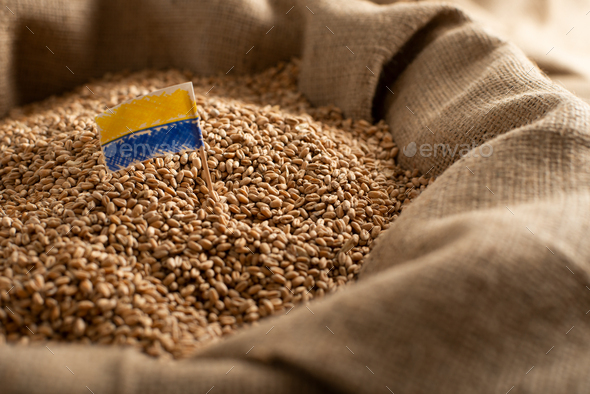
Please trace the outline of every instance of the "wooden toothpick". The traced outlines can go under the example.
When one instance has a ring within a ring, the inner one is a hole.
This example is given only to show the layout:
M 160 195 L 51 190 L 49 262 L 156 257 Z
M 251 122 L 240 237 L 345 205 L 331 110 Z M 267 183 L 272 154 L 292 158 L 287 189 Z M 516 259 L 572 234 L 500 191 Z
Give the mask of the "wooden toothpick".
M 203 147 L 199 148 L 199 152 L 202 162 L 203 173 L 209 192 L 209 194 L 214 201 L 217 202 L 219 201 L 217 194 L 214 190 L 210 175 L 210 172 L 208 167 L 207 158 L 204 142 L 203 143 Z

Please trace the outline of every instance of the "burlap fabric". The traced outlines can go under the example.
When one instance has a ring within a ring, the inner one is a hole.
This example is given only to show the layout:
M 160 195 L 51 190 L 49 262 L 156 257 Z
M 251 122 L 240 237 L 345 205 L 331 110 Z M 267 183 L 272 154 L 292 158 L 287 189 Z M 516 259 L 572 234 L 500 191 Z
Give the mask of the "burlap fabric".
M 587 233 L 590 229 L 590 106 L 553 83 L 516 47 L 491 34 L 453 6 L 430 3 L 399 3 L 381 6 L 366 2 L 236 0 L 223 2 L 167 1 L 143 2 L 6 2 L 0 17 L 0 110 L 4 112 L 12 105 L 68 89 L 106 71 L 166 66 L 188 68 L 200 73 L 255 71 L 292 56 L 302 56 L 301 90 L 316 104 L 337 104 L 353 117 L 385 117 L 399 146 L 432 144 L 486 146 L 494 152 L 486 157 L 401 155 L 400 164 L 439 176 L 382 237 L 358 283 L 308 306 L 297 306 L 286 316 L 269 318 L 260 325 L 205 349 L 194 359 L 179 362 L 156 361 L 134 351 L 86 346 L 24 347 L 0 346 L 0 385 L 2 393 L 206 393 L 235 392 L 254 393 L 323 392 L 382 393 L 587 393 L 590 389 L 587 373 L 590 363 L 590 298 Z

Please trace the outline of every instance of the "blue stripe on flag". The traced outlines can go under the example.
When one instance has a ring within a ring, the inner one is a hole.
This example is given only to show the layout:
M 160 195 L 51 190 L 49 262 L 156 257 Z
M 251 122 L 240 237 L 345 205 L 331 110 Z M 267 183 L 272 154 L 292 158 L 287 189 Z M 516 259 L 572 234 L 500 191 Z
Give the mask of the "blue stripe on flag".
M 107 167 L 112 171 L 117 171 L 131 165 L 132 163 L 144 161 L 157 156 L 161 156 L 170 153 L 176 153 L 191 150 L 197 150 L 203 146 L 202 132 L 199 126 L 198 119 L 189 119 L 170 123 L 135 132 L 121 137 L 104 145 L 103 150 L 106 160 Z

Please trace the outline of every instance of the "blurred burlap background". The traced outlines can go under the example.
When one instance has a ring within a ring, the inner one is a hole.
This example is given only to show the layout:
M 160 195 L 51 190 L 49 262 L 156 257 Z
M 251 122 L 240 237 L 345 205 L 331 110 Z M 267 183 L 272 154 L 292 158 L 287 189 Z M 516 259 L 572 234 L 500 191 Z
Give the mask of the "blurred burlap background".
M 310 305 L 313 315 L 303 306 L 205 349 L 197 358 L 180 362 L 156 361 L 129 349 L 52 345 L 53 355 L 44 347 L 0 346 L 0 383 L 2 393 L 81 393 L 91 389 L 93 393 L 207 393 L 236 392 L 253 393 L 326 392 L 375 393 L 507 393 L 527 393 L 589 393 L 590 344 L 589 233 L 590 227 L 590 106 L 548 79 L 516 46 L 488 32 L 486 17 L 511 28 L 501 33 L 520 42 L 529 34 L 531 54 L 547 72 L 560 74 L 558 79 L 584 77 L 583 53 L 575 53 L 565 39 L 588 31 L 588 4 L 571 1 L 558 9 L 562 25 L 541 26 L 552 21 L 554 1 L 529 1 L 527 6 L 542 10 L 531 14 L 523 1 L 479 1 L 465 5 L 474 9 L 476 22 L 454 6 L 424 2 L 378 5 L 362 1 L 294 0 L 269 2 L 262 0 L 200 1 L 48 1 L 4 1 L 0 13 L 0 113 L 5 113 L 11 106 L 64 91 L 107 71 L 153 67 L 188 68 L 204 75 L 233 69 L 243 73 L 261 69 L 296 55 L 302 57 L 301 89 L 314 104 L 337 104 L 353 117 L 385 117 L 400 148 L 410 143 L 481 144 L 485 141 L 494 149 L 491 157 L 407 157 L 400 153 L 401 165 L 441 175 L 383 235 L 358 283 Z M 570 57 L 559 56 L 554 62 L 539 49 L 545 46 Z M 530 34 L 535 28 L 546 33 L 542 38 Z M 571 9 L 570 22 L 563 11 Z M 555 43 L 549 42 L 555 26 Z

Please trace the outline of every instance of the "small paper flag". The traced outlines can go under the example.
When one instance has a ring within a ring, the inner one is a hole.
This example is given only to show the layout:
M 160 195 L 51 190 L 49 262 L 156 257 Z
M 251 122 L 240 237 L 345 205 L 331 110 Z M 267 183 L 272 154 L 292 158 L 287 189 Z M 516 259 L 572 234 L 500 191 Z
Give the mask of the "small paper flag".
M 144 161 L 154 157 L 191 150 L 197 150 L 203 146 L 202 132 L 199 126 L 199 119 L 196 107 L 192 82 L 188 82 L 152 92 L 146 95 L 127 101 L 109 109 L 95 118 L 100 136 L 100 141 L 106 160 L 107 168 L 111 171 L 116 171 L 128 167 L 134 163 Z

